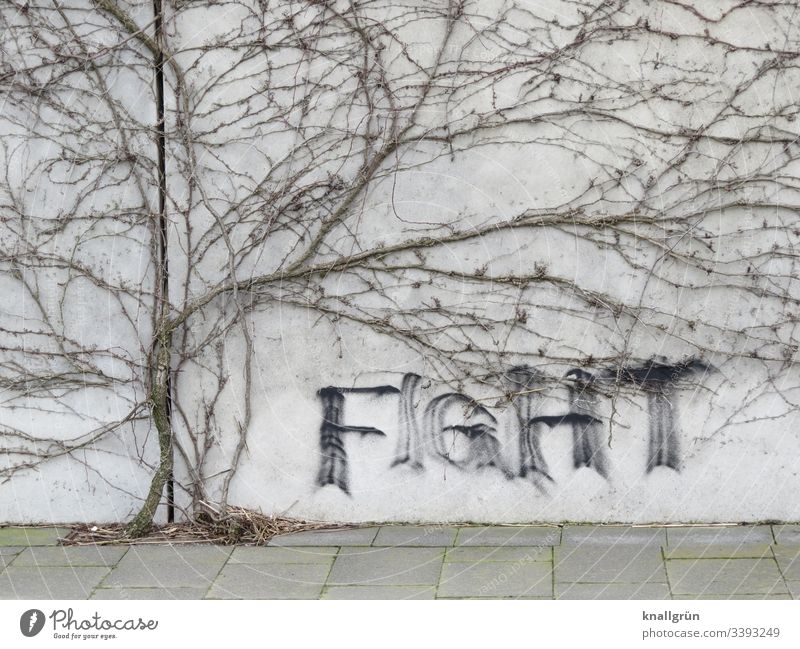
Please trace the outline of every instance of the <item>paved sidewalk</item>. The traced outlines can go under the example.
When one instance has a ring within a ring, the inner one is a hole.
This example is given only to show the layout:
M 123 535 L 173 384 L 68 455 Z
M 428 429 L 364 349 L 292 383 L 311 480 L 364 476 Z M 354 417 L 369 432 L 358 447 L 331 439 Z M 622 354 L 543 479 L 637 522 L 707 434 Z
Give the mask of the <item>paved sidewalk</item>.
M 727 527 L 647 527 L 570 525 L 566 526 L 385 526 L 333 531 L 305 532 L 273 538 L 268 547 L 149 544 L 126 546 L 61 547 L 57 540 L 69 531 L 62 528 L 0 528 L 0 599 L 387 599 L 476 598 L 597 599 L 800 599 L 800 525 L 758 525 Z

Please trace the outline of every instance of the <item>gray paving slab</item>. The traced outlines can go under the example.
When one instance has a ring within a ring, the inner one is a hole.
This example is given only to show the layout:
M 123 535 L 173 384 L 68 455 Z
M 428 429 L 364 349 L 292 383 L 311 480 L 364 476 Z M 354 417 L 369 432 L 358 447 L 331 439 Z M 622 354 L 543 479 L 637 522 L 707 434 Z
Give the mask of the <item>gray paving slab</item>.
M 666 562 L 671 591 L 675 595 L 723 595 L 746 594 L 760 595 L 769 594 L 787 594 L 788 590 L 778 569 L 777 563 L 772 559 L 671 559 Z
M 33 547 L 27 548 L 16 558 L 15 566 L 111 566 L 117 563 L 129 549 L 123 546 L 50 546 L 48 547 Z
M 800 545 L 777 545 L 773 547 L 773 553 L 780 569 L 785 579 L 791 581 L 800 581 Z
M 752 594 L 733 594 L 731 595 L 673 595 L 672 600 L 789 600 L 793 599 L 789 594 L 768 594 L 764 595 Z
M 492 547 L 464 546 L 465 547 L 448 548 L 445 555 L 445 562 L 514 561 L 552 561 L 553 551 L 552 546 L 543 546 L 521 547 L 516 546 Z
M 632 584 L 620 583 L 612 583 L 608 584 L 600 583 L 560 583 L 556 582 L 556 599 L 588 600 L 592 599 L 611 600 L 654 600 L 671 599 L 668 585 L 664 583 L 636 583 Z
M 316 599 L 320 596 L 330 569 L 326 564 L 311 563 L 307 564 L 266 564 L 256 565 L 234 564 L 226 565 L 214 582 L 207 594 L 208 599 Z
M 176 559 L 194 564 L 216 563 L 228 560 L 233 550 L 233 546 L 206 544 L 170 544 L 159 543 L 155 544 L 131 544 L 124 558 L 136 556 L 154 560 L 167 560 Z
M 0 527 L 0 546 L 38 546 L 57 545 L 60 538 L 64 538 L 71 532 L 71 528 L 47 527 Z
M 90 599 L 95 600 L 202 600 L 208 590 L 204 588 L 97 588 Z
M 11 564 L 15 559 L 25 548 L 21 547 L 7 546 L 0 546 L 0 572 L 7 566 Z
M 40 568 L 30 567 L 17 568 L 12 565 L 6 568 L 0 575 L 0 599 L 87 599 L 110 570 L 105 567 L 44 567 Z
M 773 525 L 772 528 L 774 537 L 777 544 L 792 544 L 796 545 L 800 544 L 800 524 L 786 524 L 784 525 Z
M 550 564 L 545 562 L 517 562 L 444 563 L 441 579 L 437 591 L 437 597 L 471 597 L 498 598 L 528 596 L 541 597 L 553 597 L 552 573 Z
M 435 587 L 407 586 L 333 586 L 327 588 L 323 594 L 321 599 L 358 600 L 376 600 L 433 599 L 435 595 Z
M 132 545 L 129 550 L 103 581 L 103 587 L 175 587 L 208 588 L 232 552 L 231 547 L 199 545 L 184 546 L 156 545 Z
M 380 528 L 372 546 L 407 547 L 448 547 L 454 545 L 458 528 L 445 526 L 385 526 Z
M 767 525 L 747 525 L 743 526 L 699 526 L 667 527 L 667 545 L 672 546 L 682 545 L 715 544 L 737 545 L 745 543 L 752 544 L 770 544 L 774 542 L 771 526 Z
M 518 526 L 486 527 L 473 526 L 460 528 L 455 542 L 457 546 L 534 546 L 559 545 L 561 536 L 561 528 L 551 526 Z
M 370 599 L 465 598 L 553 598 L 553 580 L 558 599 L 667 599 L 671 591 L 675 598 L 746 599 L 800 599 L 800 525 L 658 527 L 569 525 L 562 528 L 547 526 L 389 526 L 308 532 L 278 537 L 268 547 L 159 544 L 124 546 L 59 546 L 55 544 L 66 528 L 2 528 L 0 536 L 0 598 L 119 599 L 281 598 Z M 25 539 L 20 545 L 9 545 L 12 539 Z
M 676 546 L 669 546 L 664 548 L 664 556 L 668 559 L 693 559 L 760 558 L 771 558 L 773 554 L 772 546 L 768 544 L 751 544 L 747 543 L 735 545 L 722 544 L 692 545 L 683 543 Z
M 339 547 L 318 547 L 312 546 L 290 547 L 262 547 L 235 547 L 229 559 L 228 564 L 267 564 L 280 563 L 284 564 L 307 563 L 322 563 L 330 565 L 339 551 Z
M 581 546 L 598 545 L 605 546 L 628 545 L 645 545 L 650 544 L 665 545 L 667 541 L 666 536 L 666 529 L 661 527 L 612 526 L 594 525 L 566 525 L 562 530 L 561 546 L 576 545 Z
M 444 548 L 342 548 L 335 560 L 328 581 L 328 585 L 431 585 L 436 584 L 440 574 L 444 555 Z
M 455 600 L 459 601 L 472 600 L 488 600 L 492 601 L 515 600 L 553 601 L 553 596 L 535 596 L 523 595 L 521 596 L 489 597 L 473 596 L 456 596 L 452 597 L 448 596 L 437 596 L 436 600 L 443 601 L 451 601 Z
M 559 582 L 582 583 L 666 583 L 667 579 L 660 547 L 653 544 L 639 547 L 628 547 L 622 546 L 602 547 L 568 546 L 554 548 L 555 581 Z
M 374 541 L 379 529 L 377 526 L 367 528 L 361 528 L 338 530 L 307 531 L 277 536 L 270 540 L 268 546 L 370 546 Z

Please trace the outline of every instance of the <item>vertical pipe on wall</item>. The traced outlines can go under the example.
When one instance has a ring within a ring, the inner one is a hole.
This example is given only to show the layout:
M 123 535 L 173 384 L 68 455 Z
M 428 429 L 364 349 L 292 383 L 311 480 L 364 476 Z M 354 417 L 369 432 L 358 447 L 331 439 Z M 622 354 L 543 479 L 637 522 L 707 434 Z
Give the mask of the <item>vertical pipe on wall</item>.
M 168 227 L 167 206 L 166 161 L 165 110 L 163 35 L 163 11 L 162 0 L 153 0 L 154 22 L 154 38 L 158 46 L 154 56 L 156 107 L 156 126 L 158 197 L 158 260 L 160 291 L 162 303 L 161 313 L 168 311 L 169 291 Z M 175 511 L 174 496 L 174 473 L 171 468 L 166 481 L 167 503 L 167 522 L 174 522 Z M 172 391 L 171 368 L 169 368 L 166 386 L 166 415 L 170 422 L 172 417 Z

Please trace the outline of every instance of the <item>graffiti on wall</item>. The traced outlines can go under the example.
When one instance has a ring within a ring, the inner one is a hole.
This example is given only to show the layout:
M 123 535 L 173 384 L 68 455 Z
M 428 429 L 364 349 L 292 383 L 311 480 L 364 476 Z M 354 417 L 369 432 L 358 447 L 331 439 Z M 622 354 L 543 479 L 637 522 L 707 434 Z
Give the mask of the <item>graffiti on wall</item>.
M 317 478 L 318 486 L 334 485 L 349 494 L 348 458 L 344 439 L 350 434 L 385 437 L 387 433 L 375 427 L 349 424 L 344 420 L 347 395 L 360 394 L 396 401 L 398 437 L 391 468 L 404 465 L 422 472 L 428 460 L 435 459 L 467 472 L 490 467 L 509 479 L 520 478 L 529 481 L 541 491 L 554 482 L 542 449 L 542 439 L 546 432 L 555 429 L 571 432 L 572 464 L 575 469 L 586 467 L 607 480 L 610 469 L 603 435 L 607 422 L 600 413 L 601 399 L 607 398 L 609 386 L 626 384 L 645 397 L 648 422 L 648 442 L 644 468 L 647 473 L 660 466 L 677 471 L 681 469 L 680 433 L 677 396 L 686 378 L 707 373 L 712 368 L 697 358 L 672 364 L 650 361 L 639 366 L 621 367 L 591 372 L 576 368 L 569 370 L 559 381 L 567 387 L 563 413 L 542 414 L 542 405 L 553 379 L 536 369 L 525 366 L 513 367 L 500 377 L 509 398 L 509 410 L 518 450 L 516 462 L 512 463 L 504 452 L 500 423 L 496 415 L 467 394 L 449 392 L 432 397 L 422 408 L 421 388 L 425 378 L 413 373 L 404 374 L 399 387 L 384 385 L 369 387 L 324 387 L 317 392 L 323 410 L 320 431 L 321 462 Z

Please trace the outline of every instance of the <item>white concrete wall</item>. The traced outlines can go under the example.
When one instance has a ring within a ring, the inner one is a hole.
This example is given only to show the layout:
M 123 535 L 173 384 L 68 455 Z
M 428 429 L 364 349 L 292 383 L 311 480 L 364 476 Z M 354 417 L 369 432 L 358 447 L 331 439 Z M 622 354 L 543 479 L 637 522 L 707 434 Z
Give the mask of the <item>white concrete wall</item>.
M 450 70 L 467 60 L 494 70 L 505 61 L 534 61 L 506 73 L 432 94 L 408 136 L 421 141 L 397 149 L 311 259 L 319 262 L 416 238 L 445 239 L 454 232 L 487 231 L 480 236 L 424 247 L 424 262 L 409 251 L 395 253 L 384 263 L 420 267 L 390 272 L 359 266 L 302 281 L 272 283 L 257 296 L 239 295 L 252 345 L 251 417 L 245 450 L 230 485 L 229 502 L 269 513 L 332 521 L 602 521 L 657 522 L 796 520 L 800 518 L 797 417 L 800 383 L 792 364 L 797 351 L 797 171 L 796 69 L 791 62 L 800 34 L 779 7 L 725 11 L 732 3 L 690 3 L 700 15 L 667 2 L 630 2 L 609 22 L 627 34 L 621 41 L 598 31 L 595 42 L 570 50 L 580 17 L 572 3 L 553 0 L 533 6 L 482 2 L 472 25 L 456 29 L 443 57 Z M 356 85 L 346 70 L 309 65 L 291 48 L 254 53 L 244 45 L 258 30 L 257 2 L 236 4 L 168 7 L 166 42 L 189 90 L 194 142 L 180 138 L 173 113 L 168 144 L 171 297 L 178 310 L 230 275 L 229 244 L 241 247 L 274 207 L 264 175 L 295 143 L 273 119 L 286 96 L 253 90 L 261 79 L 277 84 L 325 78 L 332 85 L 316 94 L 309 120 L 349 129 L 366 115 L 334 107 Z M 190 507 L 193 477 L 200 471 L 207 499 L 218 499 L 230 469 L 245 414 L 245 341 L 238 327 L 207 345 L 201 343 L 212 328 L 236 312 L 232 298 L 216 300 L 188 323 L 187 348 L 200 345 L 194 358 L 176 366 L 178 507 Z M 531 408 L 535 417 L 569 414 L 567 371 L 578 366 L 596 374 L 645 365 L 650 358 L 673 367 L 700 358 L 708 370 L 688 374 L 670 388 L 677 439 L 672 465 L 648 469 L 652 420 L 646 388 L 600 380 L 595 417 L 606 470 L 575 466 L 570 425 L 536 428 L 550 480 L 523 476 L 518 410 L 504 398 L 501 373 L 523 364 L 544 375 Z M 144 420 L 135 433 L 119 433 L 95 456 L 55 460 L 0 487 L 0 521 L 118 520 L 131 515 L 144 492 L 147 473 L 138 456 L 155 457 L 156 438 Z M 330 485 L 319 475 L 328 451 L 321 446 L 322 388 L 400 387 L 409 372 L 424 377 L 411 409 L 420 432 L 416 467 L 395 463 L 410 425 L 402 420 L 400 394 L 345 393 L 342 425 L 374 427 L 383 433 L 342 432 L 347 479 Z M 286 228 L 236 264 L 238 279 L 282 269 L 307 239 Z M 401 29 L 397 10 L 376 2 L 369 16 L 384 16 L 422 61 L 431 66 L 444 30 L 442 20 L 421 19 Z M 451 391 L 470 396 L 487 410 L 476 416 L 451 407 L 442 426 L 487 426 L 483 437 L 433 428 L 423 413 L 433 399 Z M 132 333 L 111 325 L 116 315 L 87 304 L 93 322 L 123 348 L 146 349 L 148 325 Z M 335 158 L 316 168 L 300 149 L 279 178 L 307 168 L 310 184 L 334 167 L 347 180 L 361 160 Z M 385 72 L 414 99 L 416 72 L 390 49 Z M 494 126 L 446 145 L 423 139 L 449 123 L 453 130 L 472 127 L 485 118 Z M 505 13 L 499 33 L 523 52 L 507 56 L 494 38 L 472 38 L 474 29 Z M 65 414 L 26 412 L 34 431 L 69 425 Z M 178 109 L 176 76 L 168 70 L 167 108 Z M 147 282 L 146 268 L 135 269 L 116 251 L 133 281 Z M 587 99 L 578 76 L 595 80 L 599 96 Z M 536 64 L 535 52 L 561 50 L 569 54 Z M 317 219 L 317 204 L 300 209 L 298 221 Z M 109 403 L 86 394 L 84 404 L 93 411 Z M 364 290 L 368 278 L 384 284 L 381 294 Z M 230 224 L 227 241 L 215 231 L 221 219 Z M 448 447 L 449 460 L 436 450 L 436 438 Z M 505 280 L 541 273 L 522 285 Z M 531 78 L 542 84 L 532 97 Z
M 154 169 L 155 154 L 150 133 L 155 117 L 151 66 L 134 44 L 108 50 L 122 39 L 110 23 L 84 2 L 33 8 L 25 15 L 10 4 L 2 9 L 3 69 L 15 72 L 4 82 L 0 113 L 0 259 L 0 472 L 21 466 L 21 470 L 0 476 L 0 522 L 123 522 L 135 513 L 158 455 L 148 413 L 143 406 L 146 359 L 152 335 L 153 273 L 151 210 L 155 204 Z M 152 20 L 152 7 L 144 3 L 122 4 L 143 25 Z M 76 57 L 66 71 L 54 64 L 57 58 L 50 46 L 61 44 Z M 74 65 L 83 53 L 87 64 Z
M 504 522 L 545 521 L 720 521 L 797 520 L 799 505 L 794 495 L 799 484 L 793 461 L 799 451 L 794 408 L 766 385 L 762 368 L 744 361 L 726 364 L 693 387 L 676 392 L 680 436 L 680 469 L 659 466 L 648 473 L 648 422 L 646 394 L 634 393 L 616 402 L 615 424 L 609 433 L 610 400 L 599 398 L 599 413 L 603 420 L 601 443 L 607 459 L 607 478 L 587 467 L 575 468 L 572 459 L 572 430 L 567 424 L 545 431 L 540 442 L 553 481 L 538 485 L 529 478 L 507 476 L 496 465 L 482 468 L 453 466 L 437 454 L 424 423 L 420 422 L 422 468 L 415 470 L 406 464 L 393 466 L 403 434 L 399 412 L 400 395 L 371 396 L 346 394 L 344 424 L 376 427 L 386 436 L 343 433 L 347 462 L 349 494 L 334 484 L 319 485 L 321 403 L 315 392 L 324 386 L 400 386 L 403 372 L 424 370 L 388 342 L 370 338 L 345 326 L 330 331 L 303 318 L 271 311 L 253 326 L 270 332 L 257 337 L 258 396 L 246 457 L 233 483 L 232 501 L 265 511 L 323 520 L 459 521 Z M 484 402 L 497 420 L 495 435 L 501 443 L 498 461 L 516 474 L 520 468 L 519 431 L 513 406 L 493 407 L 498 398 Z M 540 413 L 554 415 L 569 412 L 565 387 L 548 387 L 543 396 Z M 419 393 L 415 411 L 420 418 L 431 398 L 449 389 L 435 382 Z M 455 461 L 466 459 L 465 437 L 445 434 Z M 486 417 L 465 417 L 457 409 L 446 424 L 486 421 Z M 787 395 L 794 389 L 792 378 L 782 376 L 775 385 Z M 487 389 L 467 384 L 465 394 L 487 398 Z M 344 358 L 329 340 L 341 335 Z M 281 342 L 265 340 L 277 324 Z

